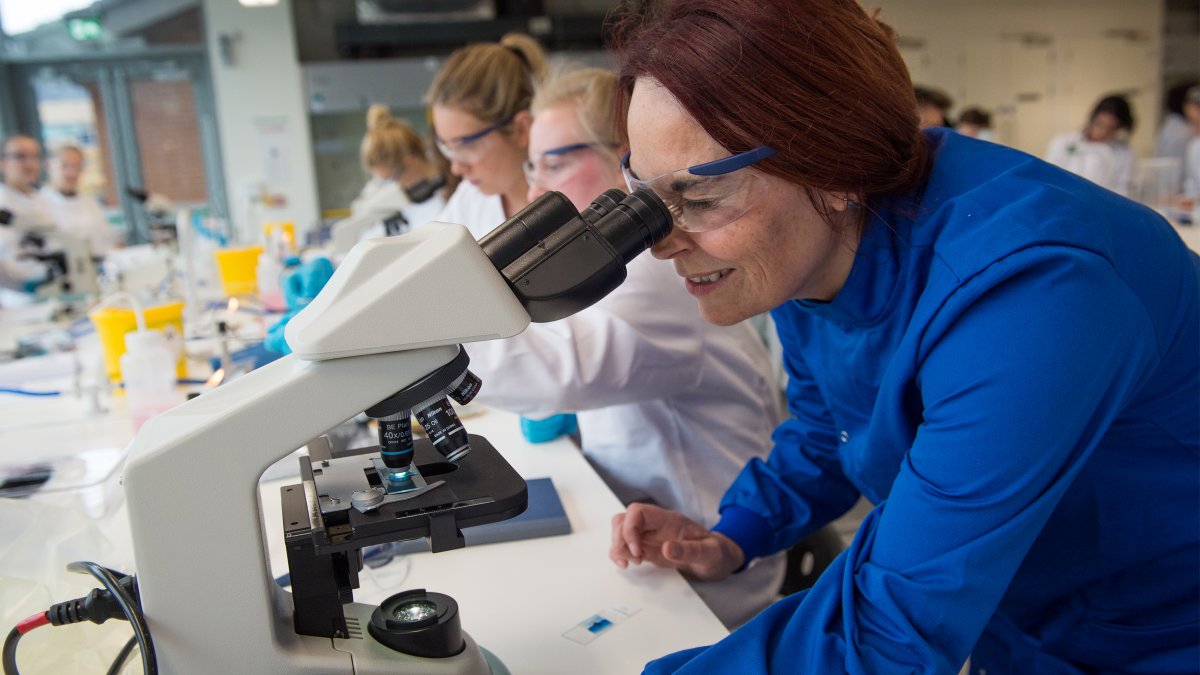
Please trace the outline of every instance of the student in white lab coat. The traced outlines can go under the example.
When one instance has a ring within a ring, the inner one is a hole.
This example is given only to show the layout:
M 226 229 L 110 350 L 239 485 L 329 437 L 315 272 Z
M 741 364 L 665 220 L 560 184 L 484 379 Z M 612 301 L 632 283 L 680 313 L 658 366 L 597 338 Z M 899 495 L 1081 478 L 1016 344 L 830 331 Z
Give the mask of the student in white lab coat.
M 351 206 L 352 213 L 362 209 L 370 209 L 373 202 L 383 199 L 388 203 L 405 204 L 400 210 L 405 222 L 399 223 L 396 231 L 386 231 L 382 222 L 364 233 L 363 238 L 401 233 L 410 228 L 433 220 L 446 205 L 446 182 L 439 169 L 429 156 L 425 141 L 405 120 L 392 117 L 387 105 L 375 104 L 370 107 L 367 114 L 367 131 L 364 136 L 360 152 L 363 165 L 372 177 L 360 196 Z M 396 191 L 392 196 L 383 196 L 386 190 Z
M 1194 208 L 1195 201 L 1200 199 L 1200 85 L 1192 87 L 1186 92 L 1182 108 L 1192 134 L 1185 147 L 1183 159 L 1183 185 L 1182 189 L 1184 198 L 1191 201 L 1190 208 Z
M 107 221 L 100 207 L 99 201 L 92 196 L 79 194 L 79 184 L 86 158 L 81 149 L 73 145 L 58 147 L 49 163 L 49 183 L 41 188 L 40 193 L 58 229 L 84 238 L 88 241 L 92 254 L 103 256 L 120 243 L 119 232 L 108 226 Z
M 1123 196 L 1129 196 L 1132 186 L 1134 163 L 1134 154 L 1127 141 L 1134 128 L 1134 120 L 1129 102 L 1123 96 L 1113 95 L 1102 98 L 1093 108 L 1087 125 L 1082 131 L 1068 132 L 1056 136 L 1051 140 L 1046 153 L 1046 160 Z
M 42 150 L 40 142 L 27 135 L 12 135 L 3 142 L 3 152 L 1 164 L 4 182 L 0 187 L 0 209 L 7 210 L 28 226 L 45 227 L 52 225 L 53 219 L 42 195 L 38 192 L 36 184 L 40 178 L 42 170 Z
M 478 238 L 528 204 L 527 189 L 520 167 L 526 156 L 531 118 L 529 108 L 535 85 L 547 71 L 546 56 L 536 41 L 526 35 L 508 34 L 498 43 L 480 43 L 467 46 L 453 53 L 436 76 L 426 97 L 431 109 L 437 148 L 450 162 L 450 171 L 463 180 L 449 199 L 444 215 L 454 215 L 463 224 Z
M 585 455 L 623 503 L 650 502 L 713 521 L 721 495 L 741 466 L 770 446 L 771 425 L 779 418 L 778 397 L 764 345 L 749 324 L 721 327 L 703 321 L 694 301 L 674 279 L 672 267 L 643 255 L 629 264 L 627 281 L 597 304 L 567 319 L 547 324 L 534 324 L 515 338 L 468 345 L 473 370 L 484 380 L 479 401 L 533 417 L 576 411 Z M 529 159 L 525 164 L 530 200 L 549 190 L 559 190 L 580 209 L 608 188 L 624 189 L 613 117 L 616 76 L 606 70 L 586 69 L 557 75 L 541 85 L 531 106 L 534 116 L 529 132 Z M 742 574 L 718 583 L 694 583 L 696 590 L 725 624 L 731 627 L 742 624 L 775 599 L 785 566 L 782 556 L 765 559 Z M 506 181 L 464 181 L 440 220 L 466 224 L 478 238 L 502 221 L 508 211 L 499 195 L 487 195 L 488 186 Z
M 47 267 L 40 262 L 20 257 L 20 241 L 27 227 L 49 227 L 53 221 L 45 202 L 34 186 L 41 175 L 42 147 L 36 139 L 25 135 L 13 135 L 3 141 L 0 167 L 4 180 L 0 187 L 0 209 L 9 213 L 9 224 L 0 224 L 0 306 L 16 306 L 28 303 L 31 298 L 26 294 L 47 277 Z

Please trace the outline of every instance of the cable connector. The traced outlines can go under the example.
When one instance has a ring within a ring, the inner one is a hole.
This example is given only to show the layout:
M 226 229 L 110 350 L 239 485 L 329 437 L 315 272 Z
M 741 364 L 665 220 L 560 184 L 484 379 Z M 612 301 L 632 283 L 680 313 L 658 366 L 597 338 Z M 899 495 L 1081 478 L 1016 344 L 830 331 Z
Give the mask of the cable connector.
M 85 596 L 53 605 L 45 613 L 51 625 L 58 626 L 86 621 L 101 624 L 110 619 L 128 619 L 116 595 L 105 589 L 94 589 Z M 119 584 L 135 602 L 139 599 L 136 577 L 131 575 L 120 579 Z

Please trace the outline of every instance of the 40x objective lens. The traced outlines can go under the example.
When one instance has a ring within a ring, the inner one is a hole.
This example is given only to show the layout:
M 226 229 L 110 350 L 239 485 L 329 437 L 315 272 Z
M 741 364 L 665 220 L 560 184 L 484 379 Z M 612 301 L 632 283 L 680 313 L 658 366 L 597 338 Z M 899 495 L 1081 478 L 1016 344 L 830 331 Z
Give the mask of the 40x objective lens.
M 403 410 L 397 413 L 378 419 L 378 434 L 381 458 L 387 467 L 400 470 L 406 469 L 411 465 L 414 454 L 414 449 L 411 425 L 411 411 Z

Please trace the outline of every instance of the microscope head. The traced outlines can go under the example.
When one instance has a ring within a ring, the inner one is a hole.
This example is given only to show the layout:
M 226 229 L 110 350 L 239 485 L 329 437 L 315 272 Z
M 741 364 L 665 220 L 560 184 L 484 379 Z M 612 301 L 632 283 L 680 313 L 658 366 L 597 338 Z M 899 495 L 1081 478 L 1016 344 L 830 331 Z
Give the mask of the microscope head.
M 286 341 L 299 358 L 312 361 L 509 337 L 523 331 L 530 321 L 555 321 L 590 306 L 617 287 L 626 278 L 625 264 L 670 233 L 671 217 L 664 203 L 648 189 L 628 195 L 610 189 L 580 214 L 561 193 L 547 192 L 476 244 L 464 226 L 433 222 L 401 236 L 360 242 L 351 250 L 317 298 L 291 320 L 285 330 Z

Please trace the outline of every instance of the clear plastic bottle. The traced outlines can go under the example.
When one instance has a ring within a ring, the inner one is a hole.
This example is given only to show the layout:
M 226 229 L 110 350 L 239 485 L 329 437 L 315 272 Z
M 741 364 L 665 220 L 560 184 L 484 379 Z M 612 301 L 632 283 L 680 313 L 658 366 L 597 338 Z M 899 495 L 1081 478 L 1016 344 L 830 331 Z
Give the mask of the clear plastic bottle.
M 269 251 L 264 251 L 259 257 L 257 268 L 257 282 L 259 297 L 267 311 L 274 312 L 284 312 L 287 308 L 283 293 L 280 279 L 284 271 L 284 266 L 280 260 Z
M 183 396 L 176 387 L 176 356 L 161 331 L 144 329 L 130 332 L 125 335 L 126 353 L 121 356 L 120 364 L 128 410 L 133 422 L 135 431 L 149 418 L 182 402 Z

